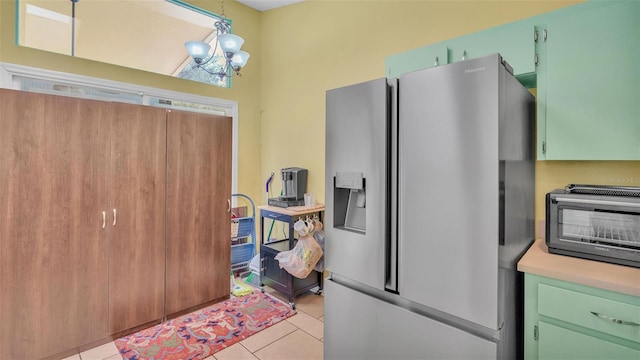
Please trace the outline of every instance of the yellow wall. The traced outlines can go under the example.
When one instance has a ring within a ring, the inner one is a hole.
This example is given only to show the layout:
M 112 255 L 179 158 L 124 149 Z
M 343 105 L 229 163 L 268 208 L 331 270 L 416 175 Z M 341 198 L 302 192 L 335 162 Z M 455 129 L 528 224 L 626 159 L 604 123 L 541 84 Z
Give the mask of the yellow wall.
M 287 166 L 299 166 L 309 169 L 308 189 L 322 202 L 324 198 L 324 157 L 325 95 L 326 90 L 385 76 L 385 56 L 390 55 L 572 5 L 581 1 L 364 1 L 309 0 L 299 4 L 269 11 L 263 14 L 262 37 L 263 54 L 262 65 L 262 178 Z M 544 219 L 544 192 L 571 183 L 611 183 L 610 179 L 622 179 L 623 185 L 640 184 L 640 162 L 538 162 L 536 186 L 536 219 Z M 280 190 L 280 183 L 276 182 L 276 190 Z
M 232 90 L 143 71 L 57 54 L 17 46 L 14 40 L 15 18 L 15 0 L 0 0 L 0 61 L 10 63 L 82 75 L 200 95 L 238 101 L 239 107 L 239 163 L 238 190 L 255 199 L 261 196 L 262 182 L 257 175 L 261 166 L 260 143 L 260 109 L 262 48 L 260 44 L 261 38 L 261 13 L 234 1 L 225 2 L 225 15 L 234 21 L 234 31 L 245 38 L 244 49 L 250 53 L 251 57 L 240 78 L 234 77 Z M 215 13 L 220 13 L 220 4 L 216 1 L 188 1 L 192 4 Z M 130 41 L 135 42 L 136 38 L 132 36 Z
M 325 91 L 331 89 L 384 76 L 384 61 L 386 56 L 565 7 L 582 1 L 500 1 L 478 0 L 473 1 L 393 0 L 313 0 L 261 13 L 233 1 L 225 2 L 225 14 L 234 21 L 234 31 L 245 38 L 245 47 L 252 56 L 241 78 L 234 78 L 233 89 L 224 89 L 160 75 L 16 46 L 14 42 L 15 0 L 0 0 L 0 61 L 173 90 L 239 101 L 239 191 L 248 194 L 259 204 L 265 203 L 264 182 L 271 172 L 275 172 L 274 193 L 280 192 L 279 169 L 289 166 L 298 166 L 310 169 L 308 187 L 320 202 L 324 202 L 324 157 Z M 621 185 L 640 185 L 640 162 L 547 162 L 536 163 L 536 219 L 544 217 L 543 193 L 570 183 L 617 183 Z M 188 3 L 219 13 L 218 1 L 188 1 Z

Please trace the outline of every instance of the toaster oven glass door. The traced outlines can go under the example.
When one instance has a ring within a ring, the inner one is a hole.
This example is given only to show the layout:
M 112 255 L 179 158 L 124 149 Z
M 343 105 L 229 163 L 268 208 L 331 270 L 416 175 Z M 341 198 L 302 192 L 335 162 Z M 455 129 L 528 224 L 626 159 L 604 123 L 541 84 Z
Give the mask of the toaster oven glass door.
M 584 209 L 563 206 L 559 208 L 559 230 L 561 239 L 578 241 L 636 249 L 640 249 L 640 212 L 612 211 L 608 211 L 600 209 Z

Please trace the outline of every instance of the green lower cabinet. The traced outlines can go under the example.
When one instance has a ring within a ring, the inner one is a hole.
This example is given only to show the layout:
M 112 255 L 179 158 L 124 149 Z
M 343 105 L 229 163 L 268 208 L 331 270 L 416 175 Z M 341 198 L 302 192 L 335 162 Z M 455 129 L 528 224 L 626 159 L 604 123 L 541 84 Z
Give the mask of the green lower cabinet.
M 536 49 L 539 59 L 537 74 L 538 160 L 640 160 L 640 1 L 592 1 L 538 16 L 536 22 L 540 35 L 536 44 Z
M 601 360 L 625 359 L 634 360 L 640 359 L 640 350 L 634 349 L 574 331 L 570 330 L 541 321 L 538 324 L 539 338 L 538 342 L 539 346 L 538 359 L 579 359 L 586 360 L 588 359 Z
M 636 360 L 640 359 L 640 297 L 605 290 L 525 273 L 525 359 L 623 359 Z

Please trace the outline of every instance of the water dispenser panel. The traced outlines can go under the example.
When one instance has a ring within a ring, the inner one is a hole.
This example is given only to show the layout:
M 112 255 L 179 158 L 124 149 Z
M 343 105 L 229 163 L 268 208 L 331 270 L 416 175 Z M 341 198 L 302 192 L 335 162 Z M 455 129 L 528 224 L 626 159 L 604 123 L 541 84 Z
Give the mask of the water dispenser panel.
M 334 181 L 334 227 L 340 229 L 354 231 L 360 233 L 366 233 L 366 200 L 365 179 L 362 172 L 337 172 Z
M 336 180 L 335 187 L 360 190 L 364 189 L 363 173 L 359 172 L 336 172 Z

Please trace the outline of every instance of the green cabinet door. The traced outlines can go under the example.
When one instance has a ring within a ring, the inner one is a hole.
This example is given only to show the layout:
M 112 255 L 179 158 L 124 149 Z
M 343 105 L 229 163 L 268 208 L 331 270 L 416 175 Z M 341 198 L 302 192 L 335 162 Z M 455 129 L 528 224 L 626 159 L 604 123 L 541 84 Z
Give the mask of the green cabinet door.
M 640 324 L 640 297 L 531 274 L 525 272 L 524 329 L 524 358 L 528 360 L 547 359 L 640 359 L 640 326 L 635 324 Z
M 489 29 L 452 39 L 445 42 L 449 50 L 449 63 L 455 62 L 466 59 L 476 58 L 496 53 L 500 53 L 513 69 L 516 75 L 535 72 L 535 61 L 534 24 L 532 19 L 527 19 L 520 21 L 495 27 Z
M 538 70 L 538 160 L 640 160 L 640 2 L 635 1 L 613 2 L 588 2 L 537 17 L 541 31 L 546 32 L 543 38 L 538 40 L 540 62 Z
M 514 70 L 514 74 L 535 73 L 534 23 L 533 18 L 496 27 L 405 52 L 388 56 L 386 60 L 386 76 L 390 78 L 400 77 L 403 73 L 429 68 L 436 65 L 442 65 L 466 59 L 476 58 L 496 53 L 500 53 Z
M 447 47 L 440 43 L 415 49 L 409 51 L 388 56 L 386 59 L 386 78 L 399 78 L 402 74 L 410 72 L 424 69 L 439 65 L 443 65 L 447 63 Z
M 586 360 L 591 359 L 596 360 L 609 359 L 607 360 L 622 359 L 629 360 L 636 359 L 640 359 L 640 350 L 635 349 L 573 331 L 541 321 L 539 324 L 539 359 L 567 359 Z

